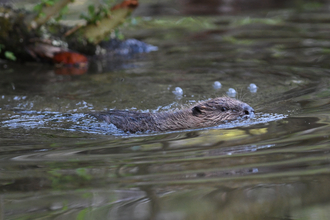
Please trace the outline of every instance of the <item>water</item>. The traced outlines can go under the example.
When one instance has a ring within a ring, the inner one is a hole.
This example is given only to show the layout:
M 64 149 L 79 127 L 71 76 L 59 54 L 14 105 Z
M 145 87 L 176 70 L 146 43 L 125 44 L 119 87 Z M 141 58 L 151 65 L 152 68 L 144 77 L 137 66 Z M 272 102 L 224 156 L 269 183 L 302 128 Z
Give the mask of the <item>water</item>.
M 328 11 L 297 12 L 290 10 L 277 10 L 265 14 L 261 13 L 241 16 L 216 16 L 187 19 L 180 17 L 161 17 L 137 21 L 138 25 L 125 30 L 128 37 L 138 38 L 158 47 L 158 51 L 137 55 L 132 59 L 110 60 L 96 60 L 90 66 L 88 73 L 80 76 L 56 75 L 53 67 L 36 64 L 19 64 L 1 63 L 0 114 L 0 219 L 198 219 L 330 219 L 330 194 L 329 187 L 330 175 L 329 144 L 330 124 L 329 36 Z M 236 97 L 254 107 L 257 118 L 246 120 L 239 120 L 215 127 L 172 132 L 131 134 L 122 132 L 112 125 L 97 121 L 87 112 L 121 109 L 155 112 L 178 109 L 209 98 L 225 95 L 230 87 L 236 90 Z M 178 86 L 182 91 L 179 96 L 173 93 Z M 257 85 L 257 91 L 251 91 L 250 84 Z M 221 82 L 221 87 L 214 88 L 214 82 Z

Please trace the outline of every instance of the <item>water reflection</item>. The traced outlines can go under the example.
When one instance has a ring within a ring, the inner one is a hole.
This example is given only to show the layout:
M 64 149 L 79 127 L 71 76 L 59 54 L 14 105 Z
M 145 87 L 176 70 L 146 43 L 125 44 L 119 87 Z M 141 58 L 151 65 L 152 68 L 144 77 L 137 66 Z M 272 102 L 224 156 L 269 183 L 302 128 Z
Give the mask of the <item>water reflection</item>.
M 293 180 L 284 183 L 280 181 L 279 182 L 270 184 L 262 181 L 246 182 L 242 185 L 237 185 L 233 181 L 231 186 L 227 184 L 208 185 L 201 189 L 194 190 L 188 189 L 182 190 L 182 186 L 163 189 L 142 187 L 129 190 L 87 190 L 80 192 L 69 191 L 64 194 L 58 193 L 54 193 L 46 195 L 35 196 L 25 195 L 30 197 L 28 201 L 11 198 L 7 198 L 1 197 L 2 203 L 10 200 L 14 200 L 7 212 L 15 212 L 24 210 L 28 212 L 32 202 L 36 213 L 30 217 L 40 217 L 44 216 L 43 211 L 46 208 L 50 210 L 50 216 L 61 218 L 75 218 L 82 215 L 84 218 L 93 219 L 105 216 L 112 219 L 207 219 L 263 219 L 272 217 L 283 218 L 289 215 L 296 217 L 302 216 L 301 214 L 317 216 L 322 220 L 322 216 L 328 216 L 327 205 L 318 210 L 310 210 L 306 209 L 302 212 L 298 209 L 307 206 L 312 203 L 328 200 L 329 194 L 326 187 L 329 180 L 328 176 L 315 176 L 314 182 L 307 181 L 297 182 Z M 198 199 L 198 205 L 195 203 L 197 197 Z M 72 210 L 69 212 L 64 210 L 66 209 Z M 256 182 L 260 184 L 255 186 Z

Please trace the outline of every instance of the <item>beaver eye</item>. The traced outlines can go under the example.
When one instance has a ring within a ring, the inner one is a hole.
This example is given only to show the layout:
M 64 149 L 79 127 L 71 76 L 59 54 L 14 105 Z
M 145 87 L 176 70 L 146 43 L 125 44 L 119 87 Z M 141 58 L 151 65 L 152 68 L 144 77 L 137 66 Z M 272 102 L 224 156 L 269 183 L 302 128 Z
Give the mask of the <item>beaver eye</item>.
M 222 107 L 221 110 L 223 112 L 228 110 L 224 107 Z

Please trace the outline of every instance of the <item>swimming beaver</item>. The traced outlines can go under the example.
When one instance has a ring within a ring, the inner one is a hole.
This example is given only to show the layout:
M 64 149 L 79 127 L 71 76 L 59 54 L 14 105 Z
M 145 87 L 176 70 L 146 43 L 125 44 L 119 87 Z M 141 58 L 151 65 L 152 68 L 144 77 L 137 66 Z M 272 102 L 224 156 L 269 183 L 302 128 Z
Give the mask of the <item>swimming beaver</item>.
M 248 118 L 254 117 L 254 109 L 247 104 L 232 98 L 226 97 L 220 97 L 198 103 L 192 107 L 183 109 L 179 111 L 173 112 L 149 113 L 142 113 L 133 111 L 117 110 L 112 110 L 105 112 L 94 113 L 90 114 L 97 118 L 113 124 L 118 128 L 133 133 L 140 131 L 140 132 L 151 131 L 169 131 L 193 128 L 209 127 L 221 124 L 228 120 L 233 120 L 239 117 Z

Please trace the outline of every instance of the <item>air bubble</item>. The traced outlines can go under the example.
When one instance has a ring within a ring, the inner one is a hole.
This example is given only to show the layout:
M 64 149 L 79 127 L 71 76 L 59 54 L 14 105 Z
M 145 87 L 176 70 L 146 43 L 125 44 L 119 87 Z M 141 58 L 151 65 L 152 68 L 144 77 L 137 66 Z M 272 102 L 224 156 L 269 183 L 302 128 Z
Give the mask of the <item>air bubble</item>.
M 183 95 L 183 91 L 180 87 L 176 87 L 174 91 L 171 92 L 177 96 L 182 96 Z
M 216 90 L 221 88 L 222 86 L 220 82 L 219 81 L 215 81 L 213 84 L 213 88 L 216 89 Z
M 258 88 L 254 83 L 251 83 L 248 88 L 251 93 L 256 93 Z
M 236 91 L 236 90 L 232 88 L 228 88 L 230 89 L 227 91 L 227 95 L 230 97 L 235 97 L 237 92 Z

